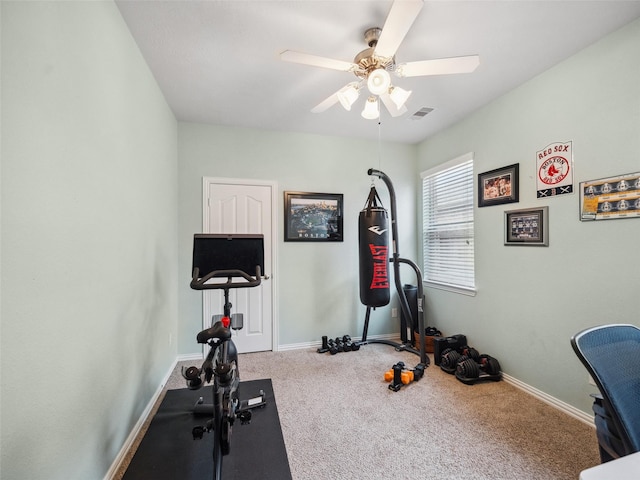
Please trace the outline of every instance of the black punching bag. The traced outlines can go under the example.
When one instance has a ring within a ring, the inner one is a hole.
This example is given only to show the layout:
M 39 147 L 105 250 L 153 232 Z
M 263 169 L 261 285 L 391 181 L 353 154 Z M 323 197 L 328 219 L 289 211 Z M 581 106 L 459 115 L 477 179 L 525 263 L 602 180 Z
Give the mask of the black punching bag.
M 363 304 L 370 307 L 377 307 L 387 305 L 390 299 L 388 268 L 389 260 L 389 223 L 387 211 L 383 208 L 374 186 L 372 186 L 365 208 L 359 213 L 359 255 L 360 277 L 360 299 Z

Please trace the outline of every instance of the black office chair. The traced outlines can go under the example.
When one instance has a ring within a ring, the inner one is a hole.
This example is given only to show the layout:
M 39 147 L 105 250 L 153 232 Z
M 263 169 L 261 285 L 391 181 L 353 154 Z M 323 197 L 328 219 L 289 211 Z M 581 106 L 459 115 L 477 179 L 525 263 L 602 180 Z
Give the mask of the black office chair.
M 600 395 L 592 395 L 595 399 L 593 406 L 597 436 L 602 463 L 636 452 L 640 451 L 640 328 L 633 325 L 616 324 L 599 326 L 587 329 L 576 334 L 570 339 L 573 349 L 588 371 L 600 391 Z

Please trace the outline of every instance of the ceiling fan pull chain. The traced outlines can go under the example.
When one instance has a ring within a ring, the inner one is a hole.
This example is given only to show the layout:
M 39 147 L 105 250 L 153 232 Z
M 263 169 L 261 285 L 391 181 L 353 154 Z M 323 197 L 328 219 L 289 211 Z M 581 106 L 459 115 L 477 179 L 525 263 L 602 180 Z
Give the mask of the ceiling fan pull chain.
M 381 120 L 379 116 L 378 121 L 378 163 L 379 161 L 378 168 L 380 170 L 382 170 L 382 166 L 381 163 L 382 159 L 381 144 Z

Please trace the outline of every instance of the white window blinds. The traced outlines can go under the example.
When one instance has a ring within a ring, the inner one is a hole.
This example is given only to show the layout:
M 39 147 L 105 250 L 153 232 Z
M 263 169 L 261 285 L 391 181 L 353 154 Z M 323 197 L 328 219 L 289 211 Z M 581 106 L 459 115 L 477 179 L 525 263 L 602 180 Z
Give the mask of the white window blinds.
M 445 288 L 471 291 L 475 291 L 474 268 L 474 233 L 473 158 L 472 154 L 468 154 L 422 173 L 423 185 L 423 270 L 426 282 Z

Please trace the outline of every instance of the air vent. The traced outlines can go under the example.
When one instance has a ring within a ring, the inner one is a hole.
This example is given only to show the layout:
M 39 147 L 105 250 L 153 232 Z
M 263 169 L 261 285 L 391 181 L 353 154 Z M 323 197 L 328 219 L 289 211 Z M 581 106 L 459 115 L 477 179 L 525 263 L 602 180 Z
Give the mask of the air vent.
M 433 108 L 425 107 L 424 107 L 414 113 L 410 118 L 414 120 L 418 120 L 421 119 L 434 110 Z

